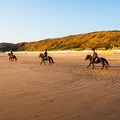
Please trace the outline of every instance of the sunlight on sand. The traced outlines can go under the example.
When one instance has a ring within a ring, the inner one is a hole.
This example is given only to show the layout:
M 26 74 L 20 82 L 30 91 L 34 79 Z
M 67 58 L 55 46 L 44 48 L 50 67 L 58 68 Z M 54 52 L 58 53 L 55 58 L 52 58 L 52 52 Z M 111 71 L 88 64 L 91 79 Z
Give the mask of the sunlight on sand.
M 111 67 L 109 69 L 105 69 L 101 70 L 101 64 L 95 65 L 95 69 L 90 68 L 86 68 L 90 61 L 85 61 L 85 56 L 88 54 L 92 54 L 92 52 L 78 51 L 48 51 L 48 55 L 52 56 L 56 64 L 50 65 L 48 64 L 44 65 L 44 64 L 40 65 L 41 60 L 38 56 L 41 51 L 36 52 L 16 52 L 12 51 L 18 58 L 17 62 L 12 62 L 8 60 L 7 53 L 1 53 L 0 56 L 0 120 L 119 120 L 120 116 L 120 106 L 119 108 L 120 102 L 120 73 L 119 75 L 120 67 L 120 54 L 114 54 L 110 52 L 103 53 L 99 52 L 99 56 L 103 56 L 108 60 Z

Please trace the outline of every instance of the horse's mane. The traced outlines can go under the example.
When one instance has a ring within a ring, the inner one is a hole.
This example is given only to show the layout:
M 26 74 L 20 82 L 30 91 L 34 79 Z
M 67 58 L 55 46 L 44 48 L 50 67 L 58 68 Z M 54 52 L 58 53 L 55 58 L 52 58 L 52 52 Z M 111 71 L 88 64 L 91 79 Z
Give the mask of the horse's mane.
M 93 56 L 89 54 L 87 56 L 91 57 Z

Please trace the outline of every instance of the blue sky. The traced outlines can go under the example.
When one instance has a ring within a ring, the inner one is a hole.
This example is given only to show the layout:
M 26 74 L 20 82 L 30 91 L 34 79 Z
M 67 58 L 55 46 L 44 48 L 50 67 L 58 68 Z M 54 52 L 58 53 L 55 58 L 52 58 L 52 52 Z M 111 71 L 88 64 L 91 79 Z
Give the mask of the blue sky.
M 65 36 L 79 34 L 87 33 L 97 31 L 118 30 L 120 30 L 120 9 L 119 4 L 120 6 L 120 0 L 0 0 L 0 42 L 6 42 L 15 43 L 33 41 L 37 41 L 49 38 L 63 37 Z

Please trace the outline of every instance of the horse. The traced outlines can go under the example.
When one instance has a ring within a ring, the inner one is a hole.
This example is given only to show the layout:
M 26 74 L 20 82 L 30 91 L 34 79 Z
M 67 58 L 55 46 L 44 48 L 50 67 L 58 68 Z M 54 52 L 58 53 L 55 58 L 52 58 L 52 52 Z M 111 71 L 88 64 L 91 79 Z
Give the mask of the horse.
M 109 63 L 108 62 L 105 58 L 101 57 L 97 58 L 94 62 L 93 59 L 93 56 L 89 55 L 87 55 L 85 59 L 85 60 L 89 60 L 90 62 L 88 66 L 87 65 L 87 69 L 92 63 L 93 65 L 93 70 L 94 68 L 94 63 L 96 64 L 101 63 L 102 64 L 102 68 L 100 69 L 103 69 L 105 65 L 106 69 L 108 69 L 108 67 L 110 67 Z
M 42 61 L 40 62 L 40 66 L 44 61 L 44 65 L 45 65 L 45 61 L 49 61 L 49 65 L 52 64 L 54 64 L 53 58 L 50 56 L 48 56 L 44 58 L 44 54 L 40 53 L 39 55 L 39 59 L 40 57 Z
M 15 55 L 8 53 L 9 59 L 11 61 L 17 61 L 17 57 Z

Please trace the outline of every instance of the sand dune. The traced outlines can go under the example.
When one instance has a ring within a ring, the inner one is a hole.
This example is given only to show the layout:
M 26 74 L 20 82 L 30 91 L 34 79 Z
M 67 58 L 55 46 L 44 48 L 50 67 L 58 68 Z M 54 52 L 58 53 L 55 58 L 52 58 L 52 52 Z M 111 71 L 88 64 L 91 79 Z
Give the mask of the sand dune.
M 86 68 L 89 62 L 84 60 L 87 53 L 72 52 L 68 52 L 54 53 L 50 52 L 49 55 L 53 57 L 55 64 L 53 65 L 48 65 L 48 63 L 45 65 L 39 65 L 40 61 L 38 57 L 39 53 L 15 53 L 18 59 L 18 62 L 12 62 L 8 60 L 7 53 L 1 53 L 0 56 L 0 120 L 119 120 L 120 118 L 120 73 L 119 75 L 120 69 L 120 54 L 98 54 L 106 58 L 111 66 L 109 69 L 105 69 L 101 70 L 101 64 L 95 65 L 95 69 L 90 68 L 88 69 Z

